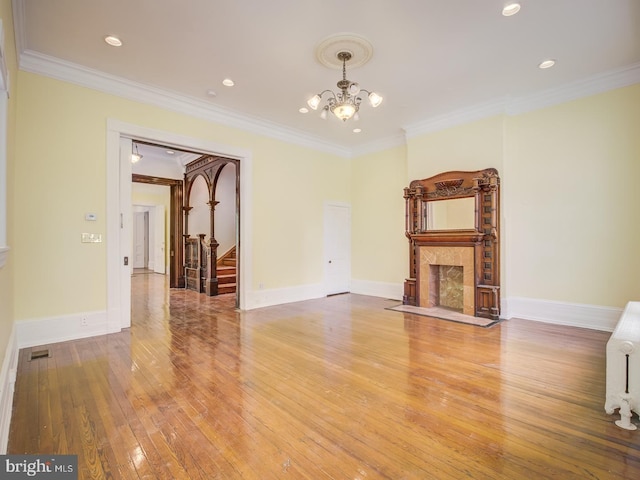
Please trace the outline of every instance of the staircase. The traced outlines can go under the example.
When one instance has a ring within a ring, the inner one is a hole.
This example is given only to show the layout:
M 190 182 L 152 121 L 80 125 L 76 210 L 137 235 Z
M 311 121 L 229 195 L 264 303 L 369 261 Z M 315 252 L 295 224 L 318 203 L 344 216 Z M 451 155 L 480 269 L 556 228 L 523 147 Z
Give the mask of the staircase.
M 236 248 L 234 247 L 217 260 L 218 293 L 221 294 L 236 293 Z

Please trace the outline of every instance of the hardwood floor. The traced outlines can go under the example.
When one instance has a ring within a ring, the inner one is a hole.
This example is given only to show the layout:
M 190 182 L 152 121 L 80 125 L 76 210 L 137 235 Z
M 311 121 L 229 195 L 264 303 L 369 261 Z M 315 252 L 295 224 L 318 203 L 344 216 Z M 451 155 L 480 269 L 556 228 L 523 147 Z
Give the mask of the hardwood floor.
M 77 453 L 80 479 L 380 479 L 640 479 L 640 432 L 620 430 L 605 412 L 605 346 L 609 333 L 517 320 L 505 321 L 488 329 L 385 310 L 399 302 L 356 295 L 343 295 L 240 313 L 233 310 L 234 296 L 209 297 L 184 290 L 169 291 L 162 275 L 134 276 L 133 327 L 121 333 L 50 345 L 51 358 L 28 361 L 30 349 L 21 351 L 8 453 Z

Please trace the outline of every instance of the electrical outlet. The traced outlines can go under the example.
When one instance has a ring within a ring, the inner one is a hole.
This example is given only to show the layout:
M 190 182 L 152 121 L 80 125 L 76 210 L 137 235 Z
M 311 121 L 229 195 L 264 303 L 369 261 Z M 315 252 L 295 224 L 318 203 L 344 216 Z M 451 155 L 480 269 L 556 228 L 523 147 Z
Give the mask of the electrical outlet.
M 264 289 L 264 285 L 263 283 L 259 283 L 258 288 L 260 289 L 258 290 L 262 290 Z
M 86 317 L 82 317 L 81 322 L 81 326 L 88 326 L 88 322 Z
M 102 241 L 102 235 L 97 233 L 82 233 L 81 236 L 81 242 L 84 243 L 101 243 Z

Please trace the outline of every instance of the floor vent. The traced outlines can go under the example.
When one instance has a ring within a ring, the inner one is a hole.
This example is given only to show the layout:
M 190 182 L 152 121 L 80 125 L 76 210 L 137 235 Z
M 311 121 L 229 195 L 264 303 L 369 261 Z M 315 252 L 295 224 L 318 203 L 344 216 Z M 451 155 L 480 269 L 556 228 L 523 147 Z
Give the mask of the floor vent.
M 29 361 L 44 358 L 50 358 L 51 356 L 50 352 L 47 348 L 43 350 L 31 351 Z

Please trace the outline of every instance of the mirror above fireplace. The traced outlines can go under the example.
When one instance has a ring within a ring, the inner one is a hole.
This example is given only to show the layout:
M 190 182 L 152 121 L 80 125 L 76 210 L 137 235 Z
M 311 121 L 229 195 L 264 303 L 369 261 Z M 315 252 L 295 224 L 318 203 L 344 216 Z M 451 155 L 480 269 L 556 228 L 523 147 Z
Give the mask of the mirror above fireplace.
M 439 271 L 441 267 L 462 271 L 458 276 L 461 285 L 446 287 L 462 293 L 462 299 L 457 301 L 464 314 L 495 319 L 499 319 L 500 309 L 499 222 L 499 177 L 496 169 L 489 168 L 478 171 L 457 171 L 445 172 L 429 178 L 413 181 L 404 189 L 406 229 L 405 233 L 409 241 L 409 265 L 410 277 L 405 280 L 403 303 L 421 307 L 447 306 L 439 302 L 440 296 L 436 290 L 442 289 L 429 272 Z
M 425 218 L 424 222 L 427 231 L 444 230 L 473 230 L 475 227 L 475 197 L 467 197 L 465 198 L 448 198 L 437 200 L 427 201 L 424 211 Z

